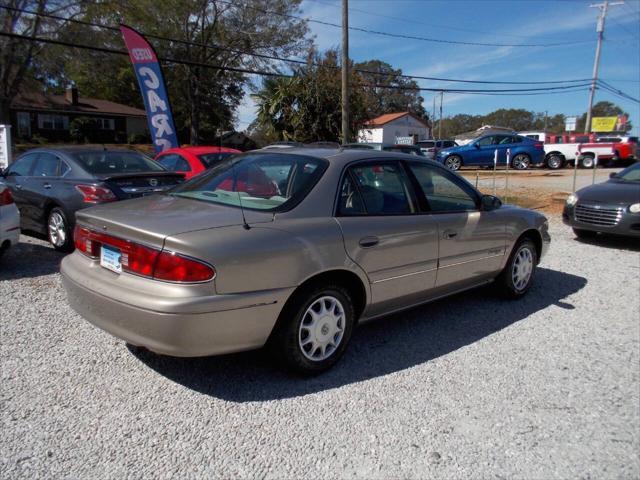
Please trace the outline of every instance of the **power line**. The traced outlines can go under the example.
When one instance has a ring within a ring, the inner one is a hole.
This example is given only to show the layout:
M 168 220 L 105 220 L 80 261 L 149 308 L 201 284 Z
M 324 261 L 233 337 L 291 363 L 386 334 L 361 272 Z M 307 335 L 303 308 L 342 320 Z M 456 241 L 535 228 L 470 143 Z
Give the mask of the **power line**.
M 365 74 L 384 76 L 392 76 L 398 78 L 404 78 L 414 80 L 422 80 L 437 81 L 457 83 L 480 84 L 531 85 L 538 84 L 542 85 L 553 84 L 580 83 L 591 79 L 575 79 L 540 81 L 498 81 L 476 80 L 461 79 L 401 74 L 393 72 L 379 72 L 356 68 L 352 71 Z M 322 66 L 316 63 L 298 59 L 286 58 L 270 55 L 244 51 L 215 44 L 207 44 L 151 34 L 141 32 L 145 37 L 158 40 L 205 48 L 214 49 L 250 56 L 300 65 Z M 87 26 L 109 30 L 119 33 L 120 31 L 118 27 L 80 20 L 44 13 L 40 13 L 35 11 L 0 5 L 0 8 L 42 17 L 54 19 Z M 341 67 L 335 66 L 327 66 L 330 68 L 338 69 Z
M 629 100 L 633 101 L 640 104 L 640 100 L 635 98 L 628 94 L 618 89 L 604 81 L 600 79 L 598 81 L 599 85 L 603 87 L 609 91 Z
M 498 43 L 470 42 L 423 37 L 401 34 L 397 34 L 351 26 L 350 25 L 349 30 L 388 37 L 414 40 L 445 44 L 452 44 L 472 46 L 501 47 L 551 47 L 593 43 L 591 40 L 534 44 L 532 43 L 510 44 Z M 221 3 L 236 7 L 241 7 L 259 12 L 268 15 L 275 15 L 333 27 L 341 28 L 341 25 L 306 17 L 300 17 L 295 15 L 266 10 L 244 4 L 239 4 L 224 0 L 217 0 Z

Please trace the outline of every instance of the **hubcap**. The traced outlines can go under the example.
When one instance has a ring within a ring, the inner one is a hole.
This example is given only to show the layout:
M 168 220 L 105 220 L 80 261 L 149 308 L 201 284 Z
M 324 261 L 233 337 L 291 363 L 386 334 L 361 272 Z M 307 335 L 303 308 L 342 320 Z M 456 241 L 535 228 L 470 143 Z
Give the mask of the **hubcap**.
M 336 350 L 343 339 L 346 319 L 343 305 L 333 296 L 323 296 L 312 303 L 303 315 L 299 330 L 299 346 L 305 357 L 313 361 L 321 361 L 330 357 Z
M 55 246 L 60 247 L 65 243 L 66 239 L 66 232 L 65 223 L 63 217 L 57 212 L 55 212 L 50 215 L 48 224 L 48 228 L 49 236 L 51 243 Z
M 446 161 L 446 165 L 449 169 L 454 170 L 458 170 L 460 167 L 460 159 L 457 157 L 448 157 Z
M 528 165 L 528 159 L 526 156 L 522 155 L 518 155 L 514 158 L 513 163 L 515 168 L 518 169 L 526 169 Z
M 560 158 L 556 156 L 553 156 L 549 158 L 548 164 L 550 168 L 555 169 L 559 167 L 561 162 Z
M 594 163 L 594 161 L 592 157 L 583 157 L 582 163 L 585 168 L 592 168 Z
M 517 253 L 513 264 L 512 275 L 513 284 L 518 291 L 523 290 L 529 283 L 533 270 L 533 255 L 531 251 L 528 247 L 523 247 Z

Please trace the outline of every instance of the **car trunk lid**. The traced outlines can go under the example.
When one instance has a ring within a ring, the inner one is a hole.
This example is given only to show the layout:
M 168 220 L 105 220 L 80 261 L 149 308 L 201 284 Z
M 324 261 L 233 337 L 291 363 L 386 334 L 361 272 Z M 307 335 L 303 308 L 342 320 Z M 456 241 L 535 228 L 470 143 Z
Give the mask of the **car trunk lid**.
M 145 196 L 165 191 L 175 186 L 184 180 L 184 176 L 182 173 L 161 171 L 153 172 L 126 173 L 98 175 L 97 178 L 112 190 L 118 199 L 127 199 Z

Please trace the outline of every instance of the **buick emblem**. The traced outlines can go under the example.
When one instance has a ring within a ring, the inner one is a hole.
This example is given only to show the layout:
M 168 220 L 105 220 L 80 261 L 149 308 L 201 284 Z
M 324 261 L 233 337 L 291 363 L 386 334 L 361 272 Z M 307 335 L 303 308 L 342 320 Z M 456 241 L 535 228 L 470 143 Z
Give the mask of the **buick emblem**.
M 157 179 L 153 178 L 149 180 L 149 184 L 151 187 L 155 187 L 159 184 L 158 183 Z

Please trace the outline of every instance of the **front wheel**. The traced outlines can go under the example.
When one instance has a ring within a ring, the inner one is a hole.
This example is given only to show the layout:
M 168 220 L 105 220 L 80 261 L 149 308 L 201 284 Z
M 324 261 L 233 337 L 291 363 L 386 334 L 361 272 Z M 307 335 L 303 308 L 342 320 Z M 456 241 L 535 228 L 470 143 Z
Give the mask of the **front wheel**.
M 315 374 L 326 370 L 335 364 L 345 351 L 352 335 L 355 314 L 352 301 L 348 291 L 337 285 L 330 286 L 318 286 L 299 292 L 289 305 L 282 312 L 282 317 L 271 341 L 272 351 L 279 356 L 290 369 L 304 374 Z
M 450 156 L 446 158 L 444 164 L 449 170 L 456 171 L 460 169 L 462 165 L 462 159 L 460 156 L 456 155 L 450 155 Z
M 524 296 L 531 286 L 534 275 L 537 265 L 537 251 L 533 242 L 529 238 L 524 238 L 517 243 L 512 252 L 503 271 L 497 279 L 497 283 L 502 294 L 508 298 L 516 299 Z
M 68 220 L 63 210 L 59 207 L 55 207 L 50 212 L 48 218 L 47 227 L 48 239 L 51 244 L 57 251 L 68 252 L 73 249 L 73 239 Z
M 529 168 L 531 161 L 528 155 L 524 154 L 518 154 L 513 158 L 512 163 L 512 167 L 515 169 L 520 170 L 524 170 L 528 168 Z

